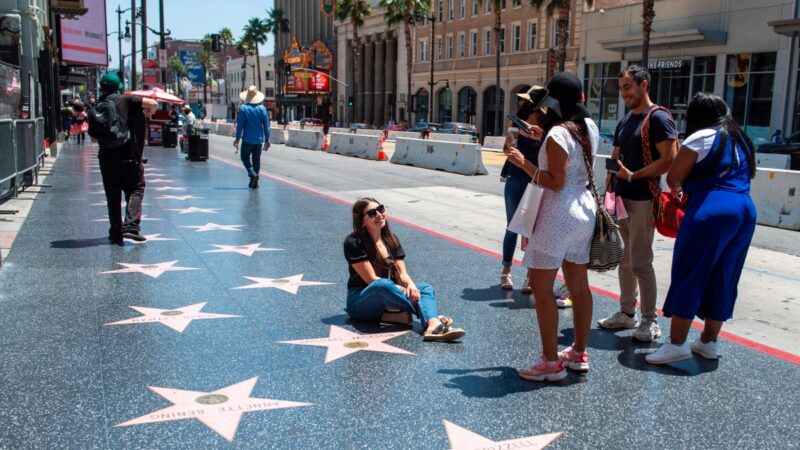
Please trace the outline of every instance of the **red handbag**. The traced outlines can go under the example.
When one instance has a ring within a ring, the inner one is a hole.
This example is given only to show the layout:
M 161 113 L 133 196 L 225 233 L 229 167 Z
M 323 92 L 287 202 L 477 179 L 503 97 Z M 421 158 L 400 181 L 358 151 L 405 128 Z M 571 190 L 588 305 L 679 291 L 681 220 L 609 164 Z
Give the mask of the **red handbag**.
M 657 231 L 664 236 L 673 238 L 677 237 L 680 224 L 684 217 L 686 204 L 688 200 L 688 195 L 684 193 L 680 198 L 675 197 L 672 193 L 661 191 L 657 178 L 649 178 L 649 187 L 654 200 L 652 213 L 653 215 L 653 223 Z M 668 109 L 662 106 L 654 106 L 646 115 L 642 123 L 641 133 L 642 139 L 643 158 L 645 167 L 653 162 L 650 149 L 649 128 L 650 117 L 656 110 L 662 110 L 671 115 Z

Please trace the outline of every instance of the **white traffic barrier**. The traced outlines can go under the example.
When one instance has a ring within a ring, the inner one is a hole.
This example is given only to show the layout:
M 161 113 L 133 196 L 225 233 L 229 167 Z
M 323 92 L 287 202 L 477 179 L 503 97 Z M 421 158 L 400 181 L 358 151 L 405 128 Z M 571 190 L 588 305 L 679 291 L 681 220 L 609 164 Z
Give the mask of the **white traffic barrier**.
M 372 136 L 380 136 L 384 133 L 382 132 L 384 131 L 380 130 L 360 129 L 356 129 L 356 134 Z
M 386 160 L 386 156 L 383 150 L 380 137 L 345 133 L 334 133 L 329 134 L 330 142 L 327 152 L 373 160 Z
M 471 135 L 461 134 L 437 133 L 431 132 L 428 137 L 428 140 L 451 142 L 472 143 L 473 139 Z
M 756 160 L 756 164 L 758 168 L 771 169 L 778 169 L 789 170 L 790 166 L 791 156 L 783 154 L 758 153 L 755 154 Z
M 233 124 L 217 124 L 217 134 L 225 136 L 235 136 L 235 128 Z
M 407 138 L 398 138 L 396 141 L 395 150 L 390 162 L 397 164 L 402 164 L 468 175 L 485 175 L 489 173 L 483 163 L 479 144 L 435 141 Z
M 388 134 L 387 140 L 394 141 L 398 138 L 406 138 L 421 139 L 421 133 L 412 131 L 389 131 Z
M 330 129 L 329 127 L 328 133 L 329 135 L 333 133 L 349 133 L 349 129 L 347 128 L 335 127 L 331 127 Z
M 506 138 L 503 136 L 485 136 L 482 148 L 483 151 L 502 152 L 503 146 L 504 148 Z
M 288 133 L 287 145 L 291 147 L 295 147 L 313 150 L 322 150 L 323 144 L 323 134 L 321 129 L 308 130 L 290 129 Z
M 287 140 L 286 139 L 286 135 L 283 127 L 270 127 L 270 144 L 286 144 Z

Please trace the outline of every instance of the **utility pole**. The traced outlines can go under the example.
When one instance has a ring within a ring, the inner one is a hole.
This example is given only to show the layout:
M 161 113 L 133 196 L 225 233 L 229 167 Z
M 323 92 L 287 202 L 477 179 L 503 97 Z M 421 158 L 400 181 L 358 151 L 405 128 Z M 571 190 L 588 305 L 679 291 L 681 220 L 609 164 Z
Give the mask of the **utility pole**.
M 131 25 L 130 29 L 131 33 L 131 73 L 130 90 L 136 90 L 137 86 L 136 78 L 137 74 L 136 67 L 137 60 L 136 49 L 136 28 L 135 24 L 136 20 L 136 0 L 131 0 Z
M 148 47 L 147 42 L 147 4 L 147 0 L 141 0 L 141 13 L 140 22 L 142 25 L 141 48 L 142 54 L 142 61 L 148 58 L 147 51 Z
M 435 54 L 434 49 L 435 44 L 434 40 L 436 16 L 433 12 L 428 18 L 431 22 L 431 31 L 430 46 L 429 50 L 431 58 L 430 67 L 429 94 L 429 102 L 426 121 L 429 125 L 432 119 L 433 107 L 434 69 Z
M 165 29 L 164 6 L 164 0 L 159 0 L 160 29 L 160 43 L 159 47 L 163 52 L 165 49 Z M 161 67 L 161 81 L 164 86 L 164 88 L 166 91 L 167 79 L 166 67 Z M 158 59 L 160 62 L 160 54 Z M 227 84 L 226 89 L 227 91 Z
M 118 18 L 118 39 L 119 61 L 119 73 L 124 75 L 124 70 L 122 52 L 122 41 L 123 35 L 121 27 L 121 15 L 123 12 L 118 4 L 116 11 Z

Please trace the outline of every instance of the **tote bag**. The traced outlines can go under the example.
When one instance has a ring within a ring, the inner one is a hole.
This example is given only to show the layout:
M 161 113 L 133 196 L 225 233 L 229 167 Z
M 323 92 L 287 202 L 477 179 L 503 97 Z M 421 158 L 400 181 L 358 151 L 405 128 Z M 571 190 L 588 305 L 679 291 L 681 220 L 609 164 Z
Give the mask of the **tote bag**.
M 514 215 L 507 228 L 507 230 L 527 238 L 531 238 L 540 206 L 544 190 L 532 181 L 528 184 Z M 537 178 L 536 183 L 538 183 L 538 171 Z

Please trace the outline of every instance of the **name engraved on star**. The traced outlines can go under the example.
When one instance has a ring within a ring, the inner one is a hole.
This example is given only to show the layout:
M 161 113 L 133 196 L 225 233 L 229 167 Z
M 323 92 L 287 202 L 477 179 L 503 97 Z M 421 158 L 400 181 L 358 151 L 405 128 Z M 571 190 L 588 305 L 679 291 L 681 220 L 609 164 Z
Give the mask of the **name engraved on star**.
M 528 440 L 523 441 L 519 441 L 489 446 L 480 447 L 476 447 L 471 450 L 508 450 L 530 448 L 541 448 L 541 442 L 536 442 Z
M 197 403 L 207 405 L 215 405 L 225 403 L 230 399 L 227 396 L 219 394 L 209 394 L 198 397 L 195 401 Z
M 217 412 L 227 412 L 250 411 L 254 411 L 258 410 L 275 408 L 279 406 L 281 402 L 274 401 L 276 402 L 263 402 L 251 403 L 240 405 L 219 407 Z
M 175 310 L 172 310 L 168 311 L 164 311 L 160 313 L 163 316 L 169 316 L 167 317 L 175 316 L 179 316 L 184 314 L 184 312 L 182 311 Z
M 144 265 L 139 267 L 141 268 L 139 269 L 148 270 L 154 269 L 158 269 L 161 267 L 158 265 Z
M 165 420 L 183 418 L 188 418 L 200 416 L 205 415 L 205 411 L 201 409 L 196 410 L 180 411 L 176 412 L 168 413 L 153 414 L 149 416 L 150 419 L 156 421 L 161 420 Z
M 368 342 L 356 341 L 354 342 L 349 342 L 344 344 L 344 347 L 349 348 L 365 348 L 369 346 Z
M 277 280 L 273 280 L 272 283 L 277 284 L 289 284 L 290 282 L 289 280 L 281 279 L 275 279 Z

